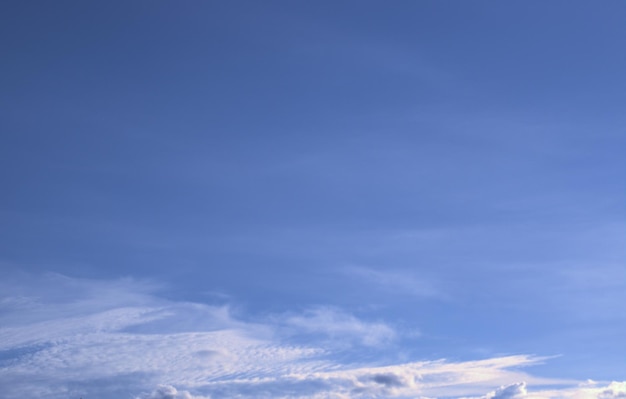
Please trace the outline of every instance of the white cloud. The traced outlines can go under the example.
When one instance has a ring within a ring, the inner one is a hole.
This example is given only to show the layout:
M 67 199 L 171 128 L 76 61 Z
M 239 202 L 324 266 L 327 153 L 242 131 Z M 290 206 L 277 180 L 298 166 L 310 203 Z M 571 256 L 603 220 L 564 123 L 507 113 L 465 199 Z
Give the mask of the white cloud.
M 519 382 L 507 386 L 503 386 L 485 396 L 485 399 L 516 399 L 525 397 L 527 394 L 526 386 L 526 382 Z
M 393 340 L 396 334 L 392 328 L 381 322 L 365 322 L 349 314 L 334 308 L 326 307 L 320 307 L 306 311 L 300 315 L 290 316 L 285 320 L 285 324 L 289 326 L 294 327 L 300 332 L 325 334 L 334 340 L 346 339 L 350 340 L 354 339 L 365 345 L 374 346 L 384 344 Z
M 160 385 L 155 390 L 148 394 L 144 394 L 137 397 L 136 399 L 210 399 L 207 397 L 193 396 L 187 391 L 179 391 L 174 387 L 170 385 Z
M 626 381 L 622 382 L 612 382 L 607 385 L 590 380 L 573 386 L 566 386 L 555 389 L 540 389 L 528 390 L 526 382 L 520 382 L 503 386 L 477 399 L 617 399 L 626 398 Z
M 320 307 L 295 314 L 273 316 L 262 322 L 253 323 L 234 317 L 228 307 L 163 300 L 156 295 L 156 286 L 131 280 L 102 281 L 82 280 L 53 275 L 35 278 L 36 296 L 28 295 L 28 288 L 4 290 L 6 283 L 0 283 L 1 292 L 8 293 L 0 302 L 4 308 L 0 318 L 0 385 L 5 387 L 0 397 L 38 397 L 54 399 L 75 396 L 109 398 L 134 395 L 140 399 L 303 398 L 358 398 L 473 397 L 487 399 L 515 399 L 524 397 L 618 399 L 626 395 L 624 384 L 576 386 L 573 382 L 537 378 L 520 369 L 546 360 L 530 356 L 507 356 L 476 361 L 452 362 L 443 360 L 381 365 L 351 363 L 340 360 L 329 342 L 342 341 L 349 345 L 382 345 L 396 338 L 394 330 L 384 323 L 364 321 L 337 308 Z M 290 336 L 308 336 L 307 345 L 290 343 Z M 540 388 L 561 383 L 563 388 L 551 391 Z
M 559 398 L 568 399 L 621 399 L 626 398 L 626 381 L 618 382 L 613 381 L 607 385 L 593 381 L 589 381 L 578 385 L 579 386 L 558 390 L 542 390 L 529 394 L 529 399 Z
M 598 396 L 599 399 L 626 398 L 626 381 L 624 382 L 613 382 L 606 387 L 602 389 Z
M 539 363 L 543 359 L 526 356 L 509 356 L 478 361 L 462 362 L 430 361 L 400 364 L 381 367 L 375 367 L 347 365 L 334 365 L 318 372 L 294 373 L 263 378 L 245 379 L 212 382 L 208 387 L 214 398 L 246 397 L 263 398 L 279 398 L 286 397 L 309 398 L 414 398 L 455 397 L 467 395 L 479 395 L 495 386 L 510 384 L 521 379 L 530 381 L 537 386 L 565 382 L 534 377 L 515 369 Z M 493 399 L 496 392 L 504 399 L 514 388 L 502 388 L 480 399 Z M 524 386 L 518 384 L 517 389 Z

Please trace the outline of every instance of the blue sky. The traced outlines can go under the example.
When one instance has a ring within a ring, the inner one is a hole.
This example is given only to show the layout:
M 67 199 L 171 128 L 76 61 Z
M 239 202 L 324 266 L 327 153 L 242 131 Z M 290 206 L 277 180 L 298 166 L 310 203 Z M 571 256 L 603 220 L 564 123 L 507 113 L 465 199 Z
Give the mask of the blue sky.
M 626 3 L 619 1 L 406 1 L 42 2 L 5 1 L 0 7 L 0 135 L 0 386 L 0 397 L 188 399 L 193 398 L 616 398 L 626 396 L 626 328 L 625 205 Z

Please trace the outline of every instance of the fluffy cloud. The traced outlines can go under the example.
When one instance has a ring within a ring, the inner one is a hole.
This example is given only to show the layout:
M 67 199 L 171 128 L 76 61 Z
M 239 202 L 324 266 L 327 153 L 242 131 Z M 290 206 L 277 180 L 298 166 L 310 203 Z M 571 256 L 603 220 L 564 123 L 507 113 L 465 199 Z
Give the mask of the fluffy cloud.
M 525 397 L 527 395 L 526 384 L 525 382 L 520 382 L 510 385 L 501 387 L 497 389 L 497 390 L 486 395 L 485 399 L 516 399 Z
M 603 389 L 601 391 L 598 395 L 598 399 L 607 399 L 626 398 L 626 382 L 612 382 L 610 385 Z

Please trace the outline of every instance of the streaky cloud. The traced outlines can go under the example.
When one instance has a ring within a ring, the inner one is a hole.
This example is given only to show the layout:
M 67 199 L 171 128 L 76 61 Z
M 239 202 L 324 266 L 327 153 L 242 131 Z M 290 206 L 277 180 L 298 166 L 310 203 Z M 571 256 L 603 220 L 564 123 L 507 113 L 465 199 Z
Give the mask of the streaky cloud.
M 485 399 L 510 399 L 532 395 L 544 398 L 563 396 L 578 399 L 581 392 L 603 399 L 622 398 L 626 393 L 622 383 L 580 387 L 576 381 L 543 378 L 529 374 L 521 369 L 548 361 L 546 357 L 515 355 L 468 361 L 428 360 L 401 363 L 368 361 L 364 363 L 347 362 L 341 358 L 342 351 L 368 346 L 383 348 L 398 336 L 393 328 L 382 322 L 365 321 L 339 308 L 324 306 L 249 321 L 242 315 L 235 317 L 228 306 L 168 300 L 160 297 L 156 286 L 128 279 L 100 281 L 50 275 L 33 278 L 38 297 L 30 297 L 11 290 L 1 299 L 4 311 L 0 317 L 0 341 L 5 360 L 0 365 L 0 380 L 5 386 L 6 398 L 24 395 L 57 399 L 69 395 L 92 397 L 97 389 L 107 398 L 117 396 L 125 390 L 141 399 L 256 398 L 350 398 L 479 397 L 489 391 Z M 548 386 L 560 386 L 555 395 L 540 388 Z M 294 342 L 293 336 L 307 336 L 306 344 Z M 331 345 L 336 341 L 344 342 L 344 346 Z M 27 292 L 28 281 L 21 284 Z

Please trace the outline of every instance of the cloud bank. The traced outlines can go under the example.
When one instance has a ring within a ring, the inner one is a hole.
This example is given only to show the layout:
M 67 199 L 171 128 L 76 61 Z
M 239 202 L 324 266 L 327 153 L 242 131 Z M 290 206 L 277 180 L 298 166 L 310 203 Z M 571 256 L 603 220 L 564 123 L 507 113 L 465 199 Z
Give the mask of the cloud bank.
M 168 300 L 158 297 L 158 285 L 132 280 L 99 281 L 75 279 L 57 275 L 36 276 L 18 284 L 8 280 L 0 284 L 4 295 L 0 300 L 0 384 L 3 388 L 0 398 L 24 397 L 59 398 L 75 397 L 102 398 L 133 397 L 141 399 L 297 398 L 405 398 L 466 397 L 489 399 L 545 398 L 624 398 L 626 394 L 624 383 L 584 383 L 541 378 L 527 373 L 523 369 L 547 360 L 536 356 L 521 355 L 457 362 L 442 360 L 377 364 L 371 361 L 346 360 L 346 352 L 366 348 L 384 349 L 398 337 L 394 327 L 379 321 L 368 321 L 336 308 L 318 307 L 295 313 L 276 315 L 252 322 L 244 317 L 235 317 L 229 307 Z M 294 338 L 305 336 L 305 342 Z M 340 340 L 342 345 L 331 345 Z

